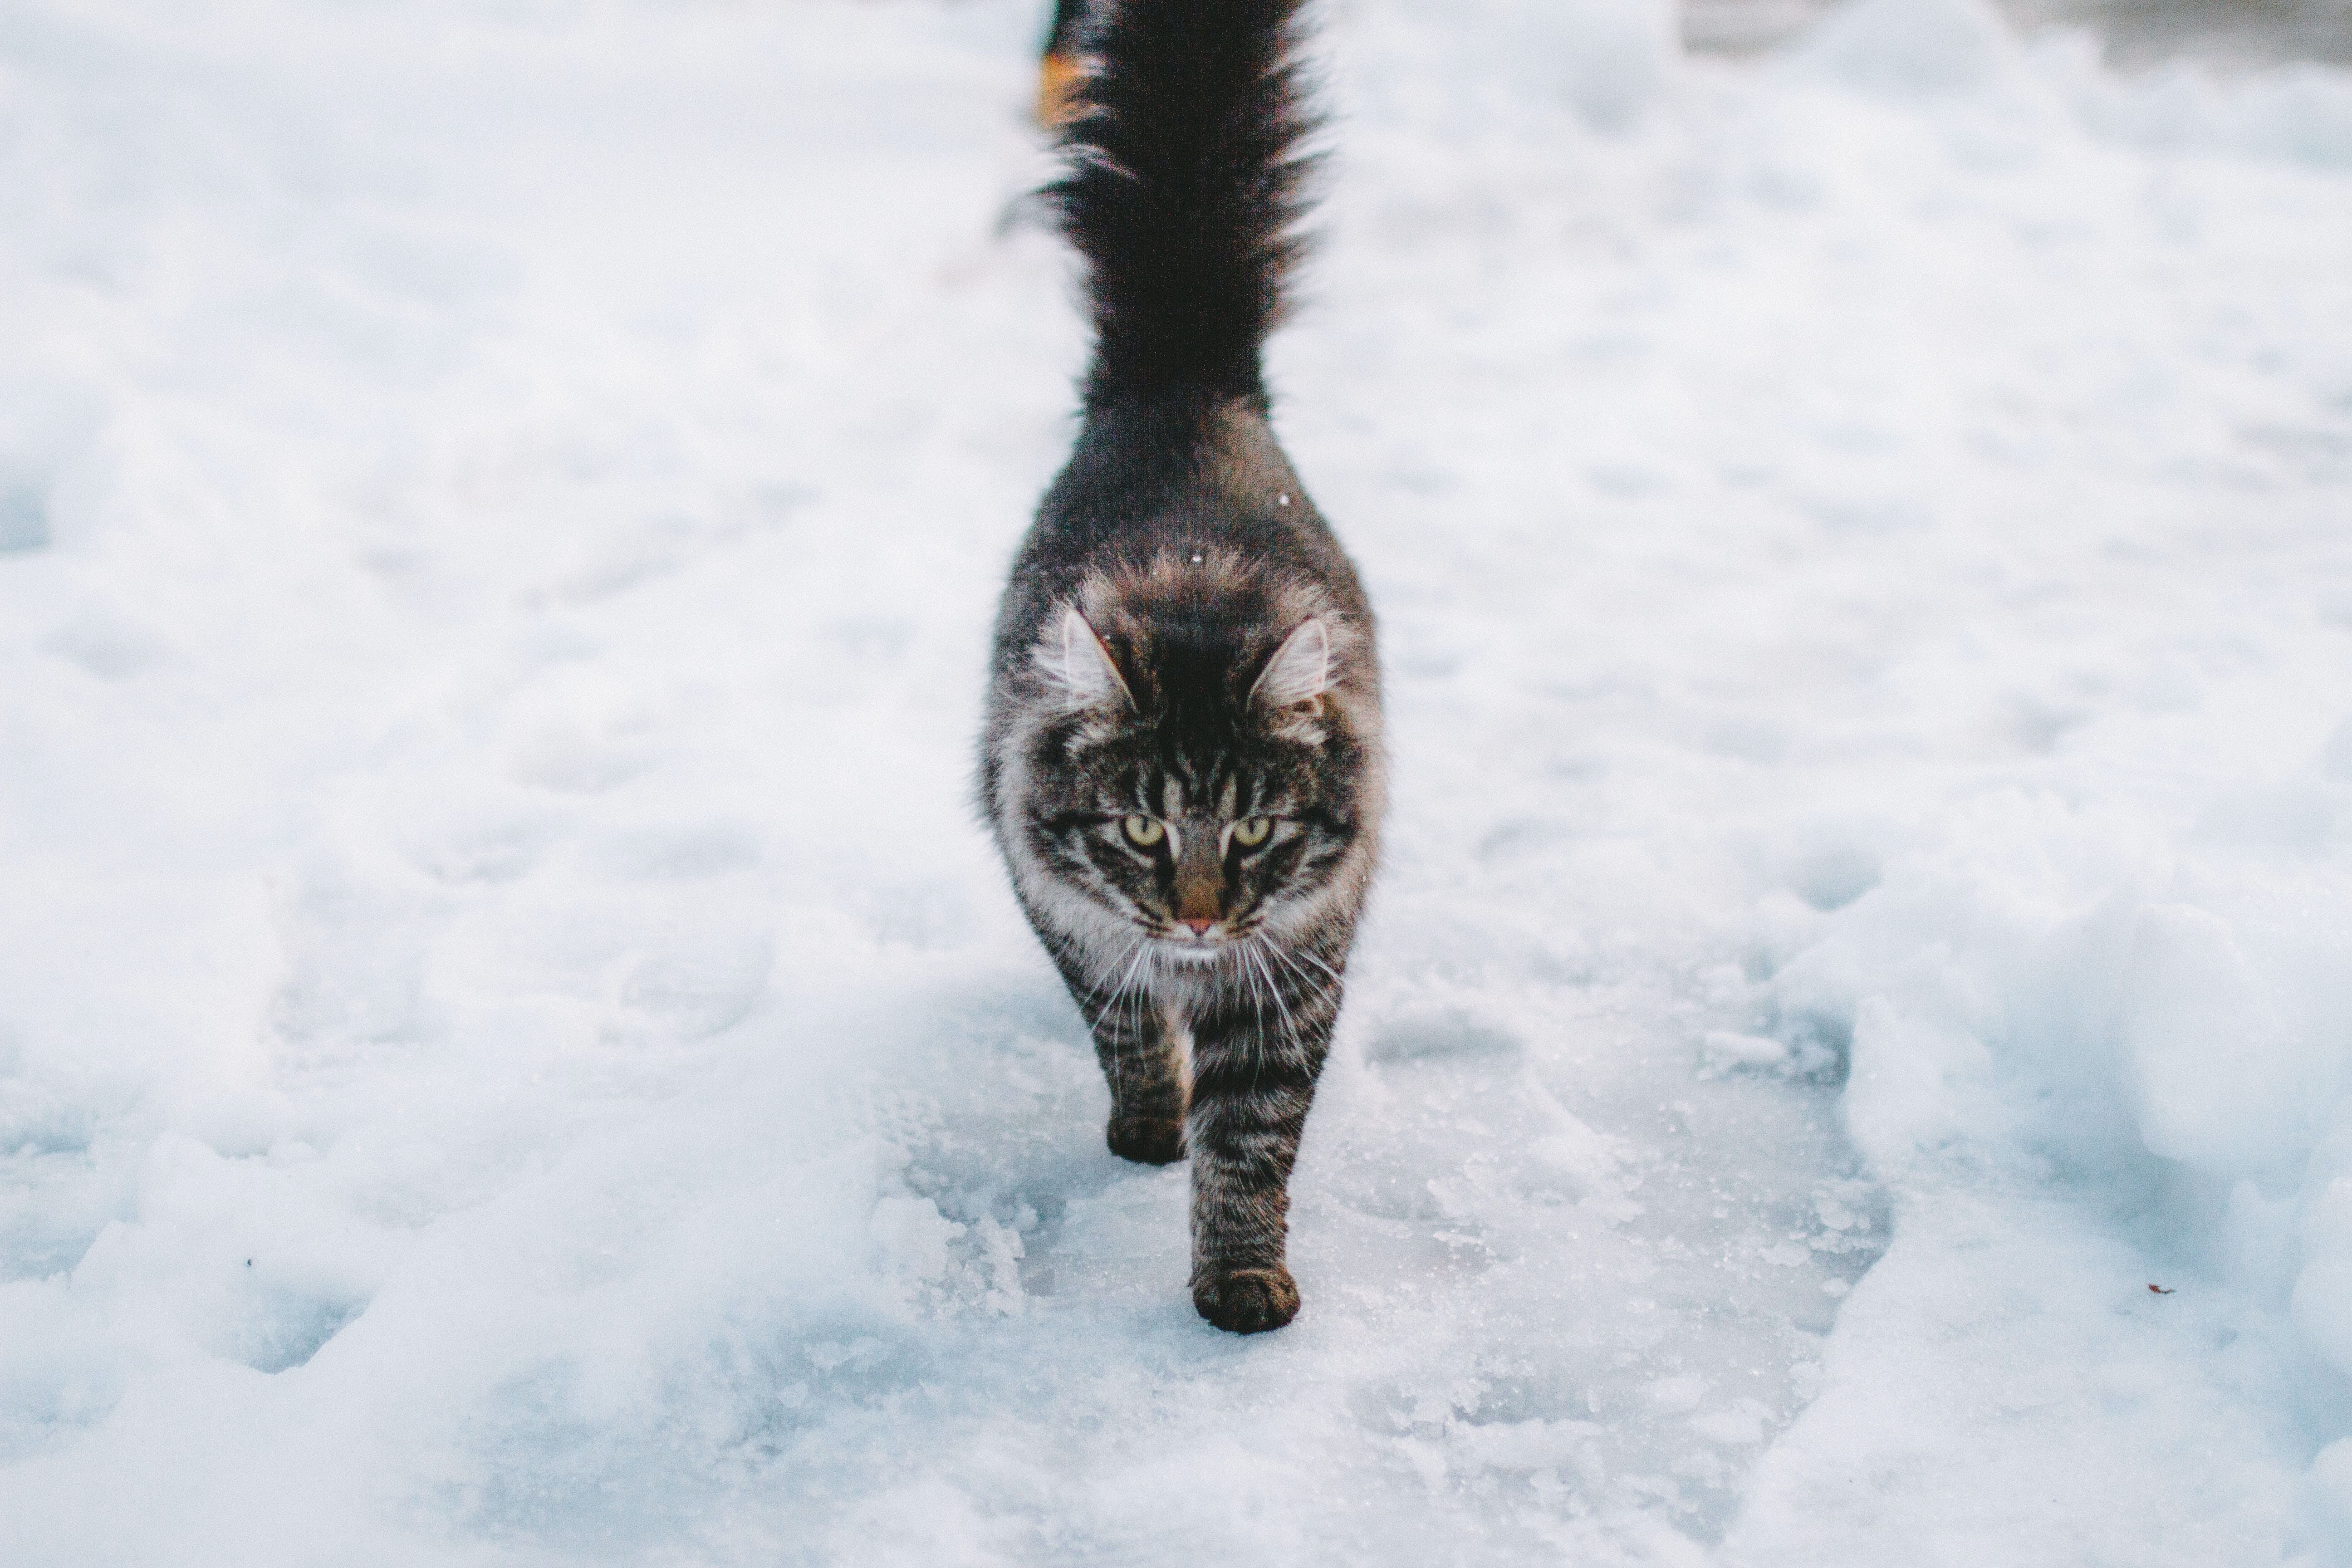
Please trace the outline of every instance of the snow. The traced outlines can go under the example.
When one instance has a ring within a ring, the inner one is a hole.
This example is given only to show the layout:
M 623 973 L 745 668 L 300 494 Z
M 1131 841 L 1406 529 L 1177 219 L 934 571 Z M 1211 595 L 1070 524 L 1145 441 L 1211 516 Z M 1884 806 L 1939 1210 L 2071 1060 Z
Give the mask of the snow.
M 1033 6 L 963 5 L 13 0 L 0 38 L 0 1514 L 9 1563 L 1466 1563 L 2183 1564 L 2352 1563 L 2352 79 L 2326 68 L 2110 75 L 2082 37 L 2017 38 L 1971 0 L 1862 0 L 1758 61 L 1682 58 L 1654 6 L 1350 0 L 1326 16 L 1337 159 L 1308 305 L 1273 353 L 1285 441 L 1365 570 L 1385 619 L 1397 784 L 1391 855 L 1294 1193 L 1300 1320 L 1248 1342 L 1207 1330 L 1183 1297 L 1183 1175 L 1115 1162 L 1083 1031 L 1007 898 L 967 799 L 983 645 L 1003 563 L 1066 446 L 1082 340 L 1058 247 L 1003 212 L 1045 167 L 1024 123 Z

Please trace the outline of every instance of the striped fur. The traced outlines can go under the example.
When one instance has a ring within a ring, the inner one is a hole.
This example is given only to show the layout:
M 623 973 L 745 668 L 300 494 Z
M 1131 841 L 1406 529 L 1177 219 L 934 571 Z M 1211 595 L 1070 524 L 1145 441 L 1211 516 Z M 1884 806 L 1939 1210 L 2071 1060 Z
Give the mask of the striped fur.
M 1192 1163 L 1192 1298 L 1211 1323 L 1244 1333 L 1281 1326 L 1299 1307 L 1286 1261 L 1287 1184 L 1339 1009 L 1350 945 L 1375 863 L 1384 795 L 1375 622 L 1354 571 L 1278 447 L 1269 424 L 1259 356 L 1297 247 L 1299 108 L 1291 63 L 1294 0 L 1121 0 L 1091 35 L 1087 107 L 1063 133 L 1073 171 L 1055 190 L 1067 233 L 1088 262 L 1097 340 L 1079 442 L 1022 547 L 999 611 L 980 791 L 1021 903 L 1088 1023 L 1113 1097 L 1108 1143 L 1129 1160 Z

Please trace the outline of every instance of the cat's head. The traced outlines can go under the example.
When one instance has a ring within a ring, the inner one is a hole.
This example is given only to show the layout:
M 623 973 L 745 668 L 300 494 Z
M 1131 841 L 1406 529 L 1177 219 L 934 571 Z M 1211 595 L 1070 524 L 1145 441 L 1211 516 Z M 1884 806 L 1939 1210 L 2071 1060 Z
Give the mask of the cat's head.
M 1370 817 L 1377 813 L 1377 704 L 1368 630 L 1310 587 L 1279 583 L 1203 552 L 1184 552 L 1118 578 L 1095 578 L 1049 615 L 1031 655 L 1031 699 L 1045 711 L 1027 751 L 1021 830 L 1066 914 L 1075 897 L 1097 937 L 1149 941 L 1151 953 L 1178 962 L 1213 963 L 1259 932 L 1296 938 L 1328 898 L 1368 862 Z

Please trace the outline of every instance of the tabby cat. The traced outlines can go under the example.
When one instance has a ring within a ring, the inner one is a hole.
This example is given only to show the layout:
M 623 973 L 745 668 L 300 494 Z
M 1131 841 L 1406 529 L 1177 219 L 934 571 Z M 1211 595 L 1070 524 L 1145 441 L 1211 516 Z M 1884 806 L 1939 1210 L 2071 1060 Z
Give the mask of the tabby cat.
M 1286 1260 L 1287 1184 L 1340 1001 L 1343 973 L 1375 862 L 1384 790 L 1374 618 L 1356 574 L 1275 440 L 1259 356 L 1300 244 L 1303 112 L 1295 61 L 1297 0 L 1119 0 L 1092 28 L 1076 115 L 1060 132 L 1069 172 L 1045 194 L 1088 268 L 1095 344 L 1078 441 L 1019 552 L 997 620 L 982 754 L 982 797 L 1022 906 L 1088 1022 L 1113 1097 L 1107 1141 L 1118 1155 L 1155 1165 L 1192 1157 L 1192 1297 L 1202 1317 L 1244 1334 L 1283 1326 L 1300 1305 Z

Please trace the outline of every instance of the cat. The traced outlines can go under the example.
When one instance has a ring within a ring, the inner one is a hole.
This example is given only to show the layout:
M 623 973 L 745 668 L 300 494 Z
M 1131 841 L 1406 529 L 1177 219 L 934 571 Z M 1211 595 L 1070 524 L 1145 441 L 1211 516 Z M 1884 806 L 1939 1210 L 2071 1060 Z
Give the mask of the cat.
M 1095 342 L 1077 442 L 1018 552 L 996 624 L 982 753 L 980 796 L 1021 905 L 1087 1022 L 1113 1097 L 1106 1140 L 1115 1154 L 1146 1163 L 1192 1158 L 1192 1300 L 1210 1324 L 1244 1334 L 1283 1326 L 1300 1307 L 1286 1259 L 1288 1182 L 1339 1009 L 1349 951 L 1374 869 L 1385 794 L 1374 616 L 1356 574 L 1274 437 L 1260 355 L 1299 250 L 1308 121 L 1298 80 L 1297 0 L 1121 0 L 1093 19 L 1077 112 L 1060 131 L 1068 172 L 1044 194 L 1087 266 Z

